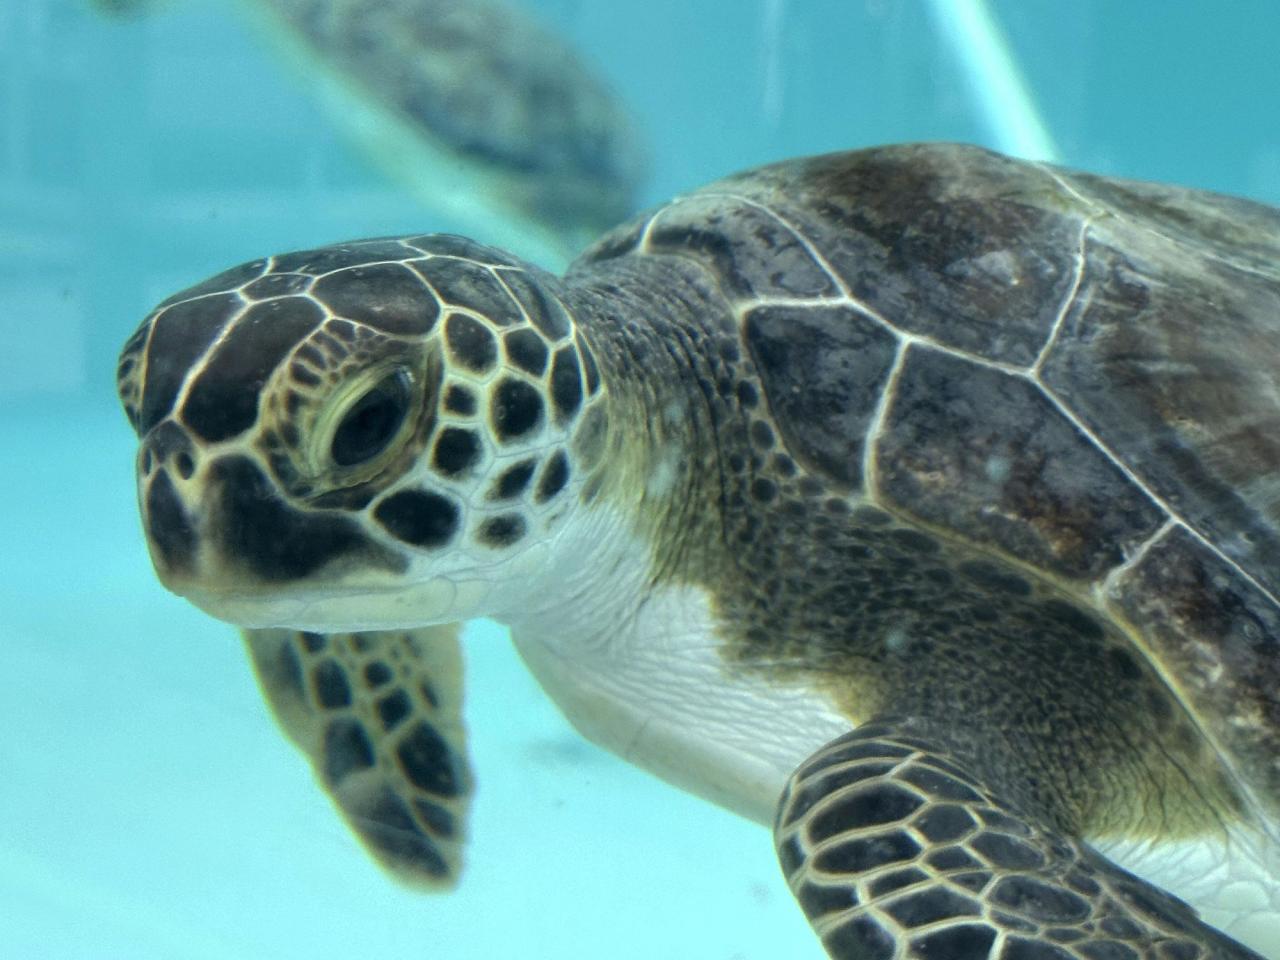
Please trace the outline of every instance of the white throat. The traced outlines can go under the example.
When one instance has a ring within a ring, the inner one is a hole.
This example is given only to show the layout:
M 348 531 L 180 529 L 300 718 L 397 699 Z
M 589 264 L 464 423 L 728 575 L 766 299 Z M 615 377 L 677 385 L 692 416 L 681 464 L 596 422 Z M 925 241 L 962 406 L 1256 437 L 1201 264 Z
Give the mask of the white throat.
M 588 739 L 677 786 L 758 821 L 768 823 L 786 779 L 804 758 L 852 725 L 815 690 L 800 686 L 785 686 L 727 663 L 720 654 L 723 641 L 709 595 L 695 586 L 651 586 L 647 546 L 627 534 L 621 517 L 594 509 L 609 536 L 588 537 L 565 572 L 572 580 L 544 604 L 534 603 L 500 618 L 509 625 L 519 654 L 568 719 Z

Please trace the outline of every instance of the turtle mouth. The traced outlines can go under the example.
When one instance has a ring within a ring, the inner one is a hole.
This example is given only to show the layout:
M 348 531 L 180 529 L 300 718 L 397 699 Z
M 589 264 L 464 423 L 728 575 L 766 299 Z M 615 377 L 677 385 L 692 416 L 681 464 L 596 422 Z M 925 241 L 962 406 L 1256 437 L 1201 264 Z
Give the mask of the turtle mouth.
M 374 585 L 328 586 L 318 589 L 303 586 L 265 591 L 221 590 L 198 583 L 187 583 L 175 591 L 211 617 L 245 628 L 277 628 L 321 632 L 358 632 L 372 630 L 414 629 L 427 625 L 464 619 L 472 615 L 471 609 L 463 609 L 465 598 L 475 593 L 475 584 L 459 583 L 446 579 L 436 579 L 407 588 L 402 584 L 378 586 Z

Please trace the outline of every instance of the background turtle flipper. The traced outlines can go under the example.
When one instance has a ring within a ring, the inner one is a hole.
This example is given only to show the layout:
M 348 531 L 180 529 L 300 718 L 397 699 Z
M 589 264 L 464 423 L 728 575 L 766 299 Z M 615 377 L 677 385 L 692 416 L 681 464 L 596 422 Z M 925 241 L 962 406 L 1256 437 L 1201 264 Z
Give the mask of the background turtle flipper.
M 280 630 L 243 631 L 261 688 L 283 730 L 311 760 L 318 776 L 349 824 L 377 860 L 403 882 L 435 888 L 451 888 L 460 872 L 472 783 L 462 720 L 462 664 L 457 623 L 407 631 L 322 634 Z
M 1198 960 L 1263 960 L 1260 956 L 1200 921 L 1191 907 L 1120 868 L 1084 844 L 1018 811 L 965 770 L 934 728 L 915 720 L 881 719 L 831 742 L 802 765 L 784 791 L 775 823 L 775 842 L 786 879 L 830 955 L 837 960 L 937 957 L 952 960 L 1142 960 L 1173 957 Z

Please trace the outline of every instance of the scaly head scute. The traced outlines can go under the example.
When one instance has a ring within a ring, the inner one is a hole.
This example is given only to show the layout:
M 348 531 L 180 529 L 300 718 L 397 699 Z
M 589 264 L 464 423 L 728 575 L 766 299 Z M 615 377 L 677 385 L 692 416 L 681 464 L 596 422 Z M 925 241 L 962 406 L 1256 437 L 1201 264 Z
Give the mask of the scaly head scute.
M 592 352 L 555 294 L 557 280 L 496 251 L 447 235 L 350 243 L 260 260 L 225 272 L 160 304 L 126 345 L 118 369 L 119 395 L 140 438 L 139 493 L 151 555 L 164 582 L 218 616 L 248 625 L 283 625 L 321 629 L 403 625 L 482 614 L 510 561 L 553 540 L 586 473 L 573 441 L 584 422 L 594 437 L 602 430 L 604 392 Z

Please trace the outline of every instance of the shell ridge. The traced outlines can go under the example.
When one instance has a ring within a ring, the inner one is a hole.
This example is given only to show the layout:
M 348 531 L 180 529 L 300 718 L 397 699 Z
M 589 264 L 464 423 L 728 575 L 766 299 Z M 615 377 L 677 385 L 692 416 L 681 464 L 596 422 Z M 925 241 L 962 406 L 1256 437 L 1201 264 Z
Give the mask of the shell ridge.
M 1052 389 L 1034 376 L 1029 375 L 1056 409 L 1100 451 L 1144 495 L 1178 525 L 1186 529 L 1188 533 L 1214 555 L 1219 558 L 1237 575 L 1252 586 L 1274 606 L 1280 609 L 1280 598 L 1237 562 L 1230 557 L 1192 524 L 1164 498 L 1159 495 L 1139 476 L 1070 409 Z
M 870 422 L 863 443 L 863 458 L 862 469 L 864 490 L 873 501 L 879 501 L 878 465 L 878 444 L 895 397 L 902 370 L 905 366 L 907 355 L 913 345 L 913 340 L 903 337 L 899 342 L 896 354 Z
M 1067 316 L 1076 304 L 1076 299 L 1083 283 L 1087 262 L 1087 247 L 1090 228 L 1096 220 L 1095 216 L 1082 220 L 1077 245 L 1077 253 L 1072 283 L 1065 295 L 1044 344 L 1030 367 L 1031 376 L 1039 383 L 1039 373 L 1057 341 L 1058 336 Z

